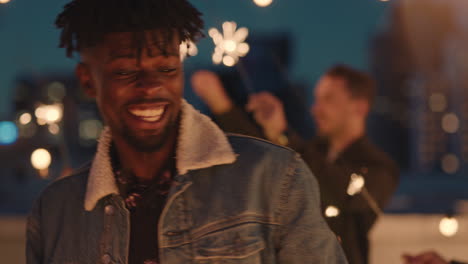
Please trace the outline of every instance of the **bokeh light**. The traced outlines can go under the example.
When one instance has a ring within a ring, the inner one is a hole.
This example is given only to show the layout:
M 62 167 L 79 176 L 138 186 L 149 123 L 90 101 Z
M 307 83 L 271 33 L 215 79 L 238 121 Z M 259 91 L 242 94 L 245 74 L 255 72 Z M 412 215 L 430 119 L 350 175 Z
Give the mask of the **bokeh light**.
M 15 143 L 18 137 L 18 129 L 14 122 L 7 121 L 1 121 L 0 124 L 0 145 L 9 145 Z
M 46 170 L 50 166 L 52 159 L 52 158 L 50 154 L 46 149 L 40 148 L 41 149 L 37 149 L 32 153 L 31 158 L 31 162 L 34 168 L 38 170 Z
M 36 118 L 39 125 L 51 124 L 55 123 L 60 122 L 63 116 L 63 106 L 60 104 L 54 104 L 52 105 L 40 105 L 40 106 L 36 108 L 35 113 Z
M 85 120 L 81 122 L 80 121 L 79 130 L 79 135 L 81 139 L 86 140 L 94 140 L 98 138 L 103 128 L 103 125 L 101 121 L 97 120 Z
M 24 125 L 25 125 L 29 124 L 32 120 L 32 116 L 31 114 L 26 112 L 27 113 L 23 113 L 19 116 L 18 120 L 19 124 Z
M 0 0 L 0 4 L 5 4 L 10 2 L 10 0 Z
M 340 212 L 340 211 L 337 207 L 333 206 L 328 206 L 325 211 L 325 216 L 331 218 L 331 217 L 335 217 L 339 216 Z
M 442 112 L 446 110 L 447 106 L 447 101 L 446 96 L 440 93 L 433 93 L 429 98 L 429 105 L 430 109 L 434 112 Z
M 51 82 L 47 87 L 47 89 L 48 97 L 54 101 L 57 102 L 61 101 L 65 96 L 66 94 L 66 88 L 64 84 L 60 82 L 56 81 L 57 82 Z
M 50 124 L 48 127 L 49 132 L 54 135 L 55 135 L 59 134 L 60 130 L 60 126 L 59 125 L 54 123 L 55 124 Z
M 458 132 L 460 126 L 460 122 L 458 117 L 457 115 L 453 113 L 448 113 L 450 114 L 445 114 L 442 119 L 442 127 L 445 132 L 450 133 L 454 133 Z
M 441 166 L 443 171 L 446 173 L 450 174 L 454 174 L 455 173 L 459 170 L 460 164 L 459 158 L 456 155 L 452 154 L 448 154 L 443 157 L 441 162 L 442 164 Z
M 55 108 L 49 108 L 47 112 L 46 112 L 45 120 L 51 123 L 59 121 L 61 118 L 61 114 L 60 110 L 54 107 Z

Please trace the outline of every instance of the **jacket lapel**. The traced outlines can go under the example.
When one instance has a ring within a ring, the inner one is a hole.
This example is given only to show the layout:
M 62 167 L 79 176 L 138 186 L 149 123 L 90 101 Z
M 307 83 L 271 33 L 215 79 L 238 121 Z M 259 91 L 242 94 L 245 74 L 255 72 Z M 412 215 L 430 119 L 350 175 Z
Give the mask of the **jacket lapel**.
M 176 152 L 176 165 L 179 175 L 186 174 L 188 171 L 206 168 L 218 165 L 235 163 L 236 156 L 224 132 L 208 117 L 200 113 L 183 99 L 178 141 Z M 111 163 L 110 152 L 110 148 L 112 141 L 111 131 L 109 127 L 105 127 L 100 137 L 95 157 L 92 164 L 88 180 L 84 206 L 87 211 L 93 210 L 99 200 L 107 195 L 119 193 L 116 183 Z

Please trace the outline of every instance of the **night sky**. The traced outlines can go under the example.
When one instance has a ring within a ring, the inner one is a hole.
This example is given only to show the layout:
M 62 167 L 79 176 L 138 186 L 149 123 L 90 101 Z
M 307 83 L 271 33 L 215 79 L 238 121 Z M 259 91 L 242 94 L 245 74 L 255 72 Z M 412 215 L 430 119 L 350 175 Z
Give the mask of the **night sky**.
M 195 0 L 191 2 L 204 13 L 206 28 L 219 27 L 225 21 L 236 21 L 238 25 L 248 27 L 252 35 L 279 32 L 291 34 L 293 42 L 291 75 L 293 79 L 304 82 L 311 87 L 324 69 L 338 61 L 366 70 L 368 66 L 368 41 L 385 21 L 385 15 L 390 3 L 376 0 L 328 0 L 324 1 L 298 0 L 276 0 L 269 7 L 263 8 L 258 7 L 250 0 L 235 1 L 221 0 Z M 0 119 L 11 119 L 10 105 L 14 79 L 20 74 L 47 74 L 57 72 L 72 72 L 75 61 L 65 57 L 64 51 L 57 48 L 58 44 L 58 32 L 53 25 L 54 19 L 68 0 L 13 0 L 9 3 L 0 6 Z M 211 66 L 211 54 L 213 45 L 210 39 L 203 39 L 199 46 L 200 52 L 198 56 L 190 59 L 188 63 L 204 67 Z

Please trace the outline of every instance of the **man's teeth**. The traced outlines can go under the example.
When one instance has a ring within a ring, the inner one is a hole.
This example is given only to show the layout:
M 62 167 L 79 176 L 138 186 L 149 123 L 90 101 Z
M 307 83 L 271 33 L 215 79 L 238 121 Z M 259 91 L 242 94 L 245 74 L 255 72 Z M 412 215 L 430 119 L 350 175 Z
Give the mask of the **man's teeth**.
M 145 121 L 152 122 L 158 121 L 162 116 L 165 110 L 165 107 L 157 107 L 159 108 L 147 109 L 129 109 L 129 112 L 133 115 Z
M 160 116 L 164 112 L 164 108 L 159 108 L 161 109 L 155 109 L 137 110 L 130 110 L 130 112 L 134 115 L 138 116 L 139 117 L 149 117 Z

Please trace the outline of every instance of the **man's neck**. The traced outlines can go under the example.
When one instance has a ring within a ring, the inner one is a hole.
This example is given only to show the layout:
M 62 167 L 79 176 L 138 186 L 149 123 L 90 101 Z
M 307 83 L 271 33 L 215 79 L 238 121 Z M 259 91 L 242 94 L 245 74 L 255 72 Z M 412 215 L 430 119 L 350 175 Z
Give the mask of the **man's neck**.
M 137 150 L 133 147 L 123 140 L 114 140 L 121 168 L 130 170 L 137 179 L 142 182 L 150 181 L 159 175 L 161 171 L 167 168 L 167 167 L 175 156 L 175 151 L 177 135 L 171 135 L 167 142 L 160 148 L 156 151 L 152 152 L 142 152 Z

